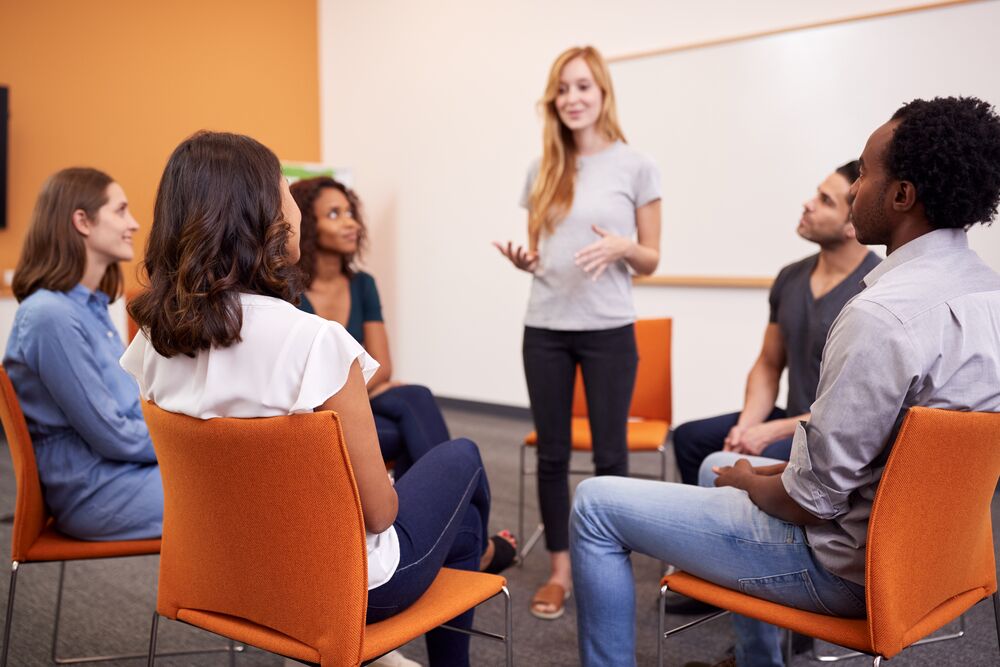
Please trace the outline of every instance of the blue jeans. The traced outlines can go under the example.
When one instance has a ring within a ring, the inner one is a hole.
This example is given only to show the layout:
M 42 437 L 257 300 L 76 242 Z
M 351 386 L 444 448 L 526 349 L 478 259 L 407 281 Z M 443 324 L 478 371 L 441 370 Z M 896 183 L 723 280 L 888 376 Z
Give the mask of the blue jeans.
M 696 484 L 698 480 L 698 472 L 702 462 L 708 455 L 723 449 L 725 439 L 732 428 L 736 425 L 741 413 L 736 412 L 719 416 L 683 423 L 675 429 L 672 436 L 673 447 L 682 481 L 687 484 Z M 792 437 L 769 444 L 762 452 L 763 457 L 787 461 L 790 456 Z M 767 422 L 787 417 L 786 410 L 775 407 L 764 421 Z
M 635 600 L 630 555 L 634 550 L 668 562 L 695 576 L 754 596 L 809 611 L 836 616 L 861 617 L 865 615 L 864 589 L 827 571 L 814 558 L 801 528 L 772 517 L 756 507 L 745 492 L 731 487 L 711 488 L 643 480 L 610 477 L 587 479 L 577 487 L 571 521 L 571 548 L 577 605 L 579 648 L 583 666 L 635 666 Z M 737 637 L 736 656 L 739 667 L 783 666 L 779 628 L 736 615 L 732 616 Z M 728 453 L 714 454 L 705 464 L 726 465 L 741 457 Z M 757 466 L 776 462 L 770 459 L 747 457 Z M 705 473 L 704 482 L 711 479 L 710 471 Z
M 490 491 L 478 448 L 468 439 L 456 439 L 436 446 L 413 465 L 406 476 L 396 483 L 399 510 L 394 524 L 400 544 L 400 560 L 395 572 L 388 582 L 369 591 L 367 617 L 369 623 L 386 619 L 408 608 L 428 589 L 442 567 L 477 571 L 488 540 L 487 527 L 490 508 Z M 436 628 L 425 635 L 430 665 L 445 667 L 469 665 L 469 635 Z M 471 610 L 448 622 L 452 626 L 467 628 L 472 626 L 473 614 Z
M 393 470 L 395 479 L 399 480 L 410 467 L 433 447 L 451 438 L 441 412 L 431 391 L 426 387 L 419 385 L 401 385 L 387 390 L 370 400 L 383 459 L 395 462 Z

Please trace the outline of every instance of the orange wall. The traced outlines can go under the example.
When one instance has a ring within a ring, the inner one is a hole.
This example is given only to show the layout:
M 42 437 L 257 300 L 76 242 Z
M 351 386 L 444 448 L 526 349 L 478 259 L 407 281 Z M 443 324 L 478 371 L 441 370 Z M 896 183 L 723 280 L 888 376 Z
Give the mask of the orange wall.
M 168 155 L 181 139 L 201 128 L 250 134 L 274 150 L 282 160 L 318 161 L 320 153 L 317 0 L 163 0 L 156 2 L 125 0 L 22 2 L 18 0 L 0 0 L 0 84 L 10 87 L 10 117 L 8 229 L 0 231 L 0 271 L 15 266 L 35 198 L 45 178 L 61 168 L 80 164 L 105 170 L 123 186 L 141 227 L 136 245 L 139 257 L 149 229 L 157 184 Z M 135 283 L 135 267 L 124 267 L 130 285 Z

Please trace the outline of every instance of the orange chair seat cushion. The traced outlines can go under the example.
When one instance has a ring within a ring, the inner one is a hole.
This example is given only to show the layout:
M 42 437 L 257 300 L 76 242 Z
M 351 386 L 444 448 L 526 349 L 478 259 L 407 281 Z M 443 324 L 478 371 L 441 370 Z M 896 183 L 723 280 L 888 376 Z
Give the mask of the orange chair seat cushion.
M 161 542 L 160 538 L 141 540 L 111 541 L 99 541 L 81 540 L 64 535 L 53 528 L 50 524 L 45 528 L 20 560 L 24 562 L 38 562 L 94 559 L 159 554 Z
M 506 584 L 505 578 L 501 576 L 443 568 L 428 590 L 409 608 L 386 620 L 366 626 L 361 659 L 367 661 L 391 651 L 499 593 Z M 322 658 L 316 649 L 283 634 L 252 622 L 224 614 L 181 608 L 177 613 L 177 619 L 201 628 L 274 653 L 318 664 Z M 338 619 L 330 619 L 333 626 Z
M 872 653 L 867 621 L 863 619 L 846 619 L 799 610 L 757 598 L 715 584 L 686 573 L 678 572 L 664 577 L 662 581 L 670 590 L 731 611 L 776 625 L 841 646 L 868 653 Z
M 630 420 L 627 424 L 627 442 L 629 451 L 655 451 L 665 442 L 669 429 L 669 422 L 657 420 Z M 579 451 L 592 451 L 592 441 L 589 420 L 585 417 L 573 417 L 571 431 L 571 439 L 572 449 Z M 537 446 L 537 433 L 533 431 L 525 439 L 525 446 Z

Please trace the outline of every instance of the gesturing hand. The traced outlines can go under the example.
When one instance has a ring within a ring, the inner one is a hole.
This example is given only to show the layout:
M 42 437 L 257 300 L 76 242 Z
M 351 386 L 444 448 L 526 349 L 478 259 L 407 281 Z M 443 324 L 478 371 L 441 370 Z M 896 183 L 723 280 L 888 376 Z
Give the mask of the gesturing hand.
M 501 242 L 493 241 L 492 245 L 517 268 L 530 273 L 534 273 L 537 269 L 539 265 L 539 256 L 537 251 L 529 250 L 519 245 L 515 247 L 512 242 L 508 241 L 505 246 Z
M 591 275 L 592 280 L 596 280 L 607 268 L 611 264 L 626 257 L 633 245 L 631 240 L 611 233 L 593 224 L 592 229 L 600 238 L 595 242 L 583 248 L 575 254 L 575 264 L 585 272 Z

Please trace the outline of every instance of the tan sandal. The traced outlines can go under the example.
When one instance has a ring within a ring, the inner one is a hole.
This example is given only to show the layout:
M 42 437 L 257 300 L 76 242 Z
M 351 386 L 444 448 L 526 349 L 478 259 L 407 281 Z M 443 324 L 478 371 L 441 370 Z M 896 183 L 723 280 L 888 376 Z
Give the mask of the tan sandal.
M 565 601 L 571 596 L 571 591 L 556 583 L 549 583 L 539 588 L 531 602 L 530 613 L 536 617 L 545 620 L 554 620 L 559 618 L 565 613 Z M 550 607 L 551 611 L 538 607 Z

